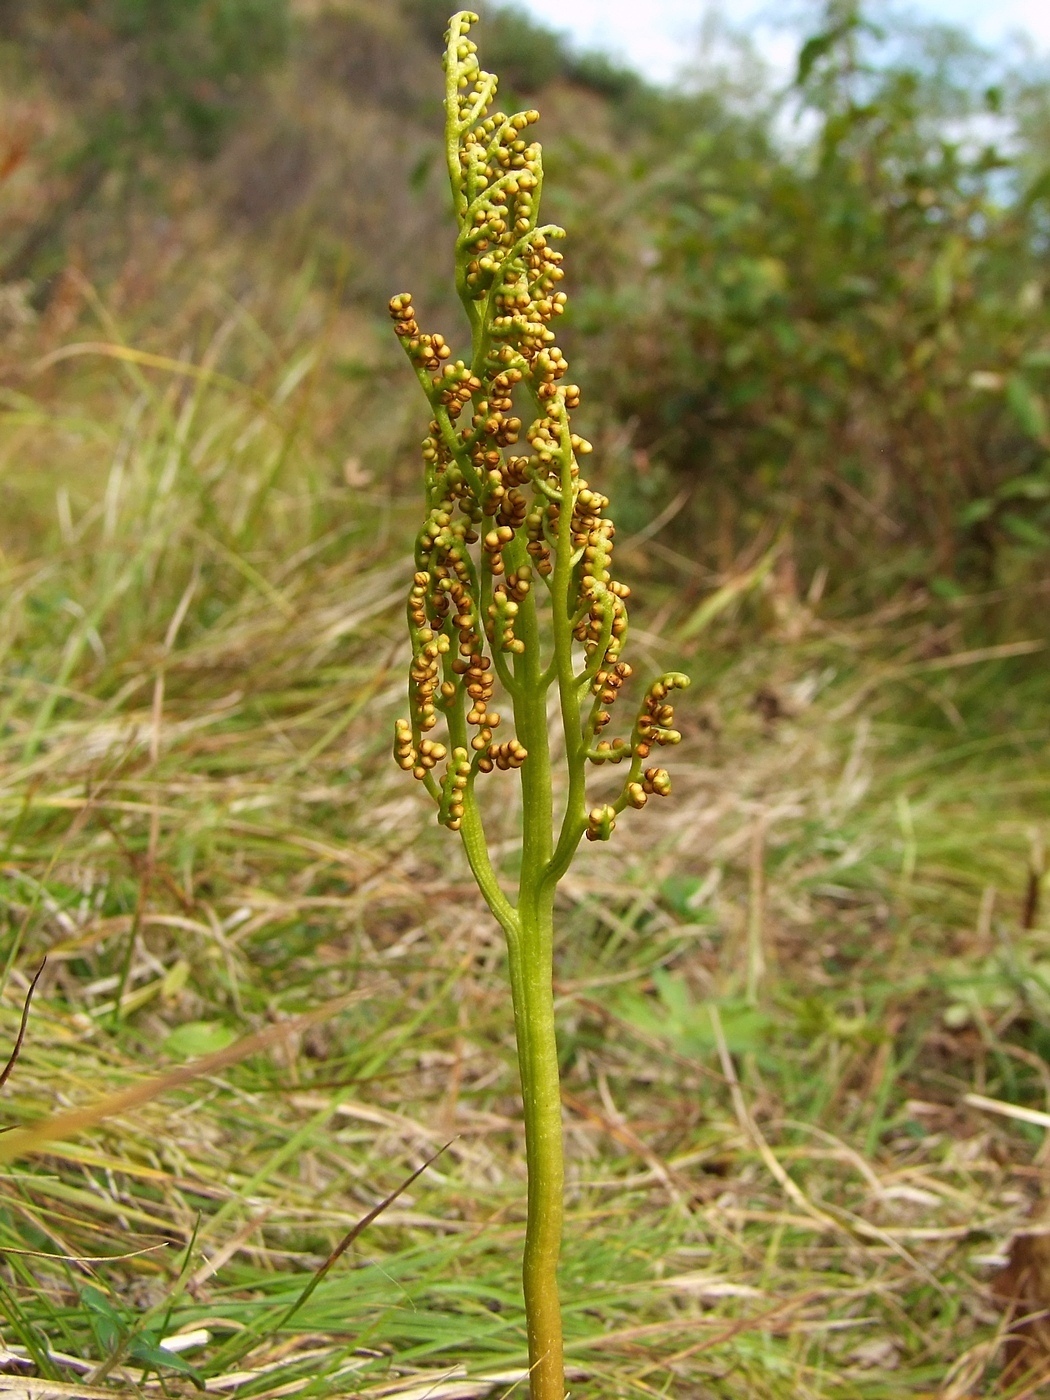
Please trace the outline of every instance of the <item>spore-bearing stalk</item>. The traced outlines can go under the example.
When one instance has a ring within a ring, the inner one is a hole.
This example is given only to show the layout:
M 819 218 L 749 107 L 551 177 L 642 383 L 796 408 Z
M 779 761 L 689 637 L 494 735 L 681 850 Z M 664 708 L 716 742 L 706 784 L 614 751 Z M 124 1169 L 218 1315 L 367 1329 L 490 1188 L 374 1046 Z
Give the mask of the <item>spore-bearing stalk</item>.
M 394 757 L 427 788 L 442 824 L 460 833 L 478 887 L 507 935 L 525 1115 L 529 1178 L 529 1212 L 523 1272 L 534 1400 L 564 1400 L 564 1381 L 556 1270 L 561 1236 L 562 1147 L 552 985 L 554 894 L 582 839 L 608 840 L 620 813 L 670 793 L 668 773 L 649 763 L 653 748 L 678 742 L 671 697 L 688 679 L 672 672 L 650 685 L 628 739 L 605 737 L 631 668 L 621 657 L 628 629 L 628 588 L 611 574 L 615 535 L 608 499 L 581 475 L 579 462 L 593 450 L 570 424 L 581 399 L 552 327 L 566 307 L 559 228 L 538 223 L 543 174 L 541 146 L 530 137 L 538 112 L 491 112 L 498 80 L 481 69 L 469 33 L 478 16 L 462 11 L 449 22 L 446 56 L 446 154 L 457 222 L 455 281 L 472 332 L 470 358 L 456 359 L 441 335 L 421 332 L 409 293 L 391 300 L 393 323 L 430 405 L 431 421 L 422 447 L 426 513 L 415 546 L 415 570 L 406 605 L 413 654 L 409 674 L 409 718 L 397 721 Z M 522 789 L 522 861 L 515 898 L 506 894 L 491 863 L 476 788 L 477 777 L 517 769 Z M 557 688 L 566 781 L 557 830 L 546 698 Z M 587 800 L 587 769 L 625 762 L 628 768 L 617 795 L 591 808 Z M 498 688 L 509 703 L 513 736 L 494 705 Z

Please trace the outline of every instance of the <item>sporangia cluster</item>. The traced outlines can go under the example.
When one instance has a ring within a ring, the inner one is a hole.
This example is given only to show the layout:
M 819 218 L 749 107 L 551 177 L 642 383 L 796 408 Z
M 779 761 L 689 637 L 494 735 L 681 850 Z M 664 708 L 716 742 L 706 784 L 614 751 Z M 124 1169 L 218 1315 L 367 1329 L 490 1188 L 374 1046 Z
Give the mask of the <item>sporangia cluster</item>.
M 459 830 L 478 774 L 528 764 L 526 747 L 505 732 L 504 716 L 493 707 L 497 680 L 512 701 L 523 694 L 528 648 L 557 648 L 559 627 L 574 659 L 569 679 L 553 659 L 535 662 L 546 685 L 575 686 L 580 732 L 566 736 L 570 762 L 631 763 L 618 798 L 581 814 L 581 827 L 590 839 L 608 839 L 618 813 L 671 790 L 666 770 L 648 763 L 653 748 L 678 742 L 670 695 L 688 681 L 670 673 L 650 687 L 629 740 L 603 738 L 631 668 L 620 657 L 627 630 L 627 587 L 611 576 L 615 531 L 606 497 L 581 477 L 579 465 L 592 446 L 572 431 L 570 413 L 580 405 L 580 387 L 564 382 L 569 368 L 552 328 L 566 306 L 561 255 L 552 245 L 563 231 L 537 223 L 543 179 L 541 147 L 530 137 L 538 112 L 491 113 L 497 78 L 481 70 L 468 30 L 477 17 L 467 14 L 450 44 L 449 97 L 454 114 L 448 157 L 457 214 L 456 281 L 472 327 L 471 360 L 457 359 L 441 335 L 421 332 L 410 294 L 399 294 L 389 303 L 394 325 L 428 399 L 432 416 L 423 446 L 427 514 L 415 544 L 415 572 L 407 602 L 411 637 L 410 718 L 397 723 L 394 756 L 432 793 L 444 825 Z M 430 737 L 441 722 L 445 743 Z

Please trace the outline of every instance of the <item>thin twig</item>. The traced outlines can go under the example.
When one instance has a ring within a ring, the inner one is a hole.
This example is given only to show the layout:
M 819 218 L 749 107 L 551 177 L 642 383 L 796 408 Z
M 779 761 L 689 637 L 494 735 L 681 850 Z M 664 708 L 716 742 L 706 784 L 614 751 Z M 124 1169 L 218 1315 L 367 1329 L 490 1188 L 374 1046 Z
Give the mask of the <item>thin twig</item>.
M 13 1050 L 8 1061 L 0 1075 L 0 1090 L 5 1086 L 19 1058 L 27 1028 L 33 994 L 47 963 L 46 955 L 31 982 L 26 996 L 19 1029 Z

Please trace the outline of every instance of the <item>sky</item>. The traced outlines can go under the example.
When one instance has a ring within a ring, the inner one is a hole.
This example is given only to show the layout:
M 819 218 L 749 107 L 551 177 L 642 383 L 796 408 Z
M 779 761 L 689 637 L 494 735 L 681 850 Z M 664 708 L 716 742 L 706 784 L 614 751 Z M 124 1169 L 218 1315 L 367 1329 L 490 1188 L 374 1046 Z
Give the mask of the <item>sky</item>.
M 687 60 L 699 28 L 699 18 L 705 7 L 704 0 L 517 0 L 532 16 L 570 35 L 579 46 L 605 50 L 644 69 L 657 81 L 670 81 Z M 1027 34 L 1042 52 L 1050 52 L 1050 0 L 913 0 L 908 9 L 915 14 L 954 23 L 973 32 L 981 40 L 994 42 L 1019 32 Z M 797 7 L 788 0 L 709 0 L 709 7 L 729 18 L 736 25 L 751 24 L 762 48 L 778 67 L 788 65 L 797 45 L 771 19 Z

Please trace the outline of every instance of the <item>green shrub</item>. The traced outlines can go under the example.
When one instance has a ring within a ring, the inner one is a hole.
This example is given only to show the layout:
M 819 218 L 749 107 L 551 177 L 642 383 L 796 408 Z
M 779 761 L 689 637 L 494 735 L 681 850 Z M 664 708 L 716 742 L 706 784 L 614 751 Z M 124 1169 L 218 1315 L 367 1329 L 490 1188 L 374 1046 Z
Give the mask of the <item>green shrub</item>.
M 773 108 L 736 115 L 711 103 L 715 120 L 692 125 L 635 192 L 633 213 L 648 266 L 620 269 L 618 290 L 593 294 L 587 332 L 594 375 L 612 391 L 620 418 L 635 424 L 635 443 L 697 483 L 699 499 L 729 515 L 742 536 L 771 514 L 798 522 L 813 554 L 855 558 L 858 539 L 875 539 L 883 550 L 920 547 L 930 572 L 991 581 L 1005 558 L 1050 546 L 1050 437 L 1042 389 L 1050 359 L 1050 315 L 1045 304 L 1045 195 L 1025 171 L 1023 150 L 1004 155 L 1002 93 L 974 91 L 974 51 L 940 30 L 900 58 L 879 56 L 887 44 L 853 11 L 814 37 L 802 49 L 796 93 L 813 135 L 800 145 L 778 135 Z

